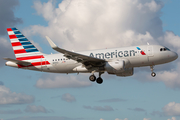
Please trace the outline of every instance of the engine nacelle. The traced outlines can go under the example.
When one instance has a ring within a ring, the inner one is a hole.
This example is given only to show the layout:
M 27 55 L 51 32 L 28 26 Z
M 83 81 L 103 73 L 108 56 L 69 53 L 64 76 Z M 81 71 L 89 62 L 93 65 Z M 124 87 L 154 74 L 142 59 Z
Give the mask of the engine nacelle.
M 115 75 L 123 77 L 129 76 L 132 76 L 134 73 L 134 68 L 124 68 L 126 69 L 122 72 Z
M 117 74 L 123 72 L 125 69 L 125 61 L 123 60 L 118 61 L 106 62 L 105 69 L 109 74 Z

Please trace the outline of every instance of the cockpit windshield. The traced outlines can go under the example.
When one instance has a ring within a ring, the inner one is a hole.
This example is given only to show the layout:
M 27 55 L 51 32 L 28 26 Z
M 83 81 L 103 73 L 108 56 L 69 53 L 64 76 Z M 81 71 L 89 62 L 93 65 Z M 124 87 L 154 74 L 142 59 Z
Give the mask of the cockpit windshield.
M 170 49 L 166 47 L 162 48 L 161 47 L 160 51 L 170 51 Z

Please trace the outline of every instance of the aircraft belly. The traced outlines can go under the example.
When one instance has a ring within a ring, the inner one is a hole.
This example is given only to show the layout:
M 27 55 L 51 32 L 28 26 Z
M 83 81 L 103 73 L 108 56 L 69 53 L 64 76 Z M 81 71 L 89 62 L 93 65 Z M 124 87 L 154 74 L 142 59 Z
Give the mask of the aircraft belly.
M 56 68 L 56 69 L 58 73 L 76 73 L 72 70 L 77 66 L 78 66 L 78 64 L 74 64 L 64 63 L 60 63 L 53 66 Z

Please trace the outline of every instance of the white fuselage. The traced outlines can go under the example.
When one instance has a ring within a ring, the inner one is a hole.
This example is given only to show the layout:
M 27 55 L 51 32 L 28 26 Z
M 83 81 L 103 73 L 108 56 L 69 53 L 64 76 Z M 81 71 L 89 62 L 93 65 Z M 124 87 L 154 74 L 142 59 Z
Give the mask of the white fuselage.
M 125 66 L 126 68 L 130 68 L 146 66 L 153 66 L 155 65 L 167 63 L 177 59 L 178 55 L 176 53 L 169 50 L 162 50 L 163 46 L 157 45 L 142 45 L 144 46 L 140 46 L 136 47 L 137 46 L 118 48 L 106 49 L 89 51 L 77 52 L 75 53 L 77 53 L 97 58 L 106 60 L 108 62 L 120 60 L 124 60 L 125 62 Z M 44 58 L 39 61 L 47 61 L 51 64 L 45 64 L 37 66 L 23 67 L 21 68 L 25 69 L 42 71 L 46 72 L 63 73 L 74 73 L 85 72 L 89 72 L 93 71 L 86 68 L 85 68 L 83 64 L 71 59 L 66 58 L 63 54 L 52 54 L 48 55 L 44 55 L 45 58 Z M 19 67 L 17 65 L 11 62 L 7 62 L 6 65 L 15 67 Z M 105 68 L 104 71 L 106 71 Z M 98 71 L 99 70 L 95 71 L 98 72 Z

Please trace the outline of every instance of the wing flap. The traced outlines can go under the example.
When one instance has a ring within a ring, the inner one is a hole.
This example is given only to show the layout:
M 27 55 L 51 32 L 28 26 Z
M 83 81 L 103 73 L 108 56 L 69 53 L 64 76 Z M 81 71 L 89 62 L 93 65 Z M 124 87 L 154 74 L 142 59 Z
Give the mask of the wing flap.
M 14 59 L 8 58 L 2 58 L 8 61 L 10 61 L 17 64 L 25 66 L 28 66 L 32 64 L 30 62 L 22 61 Z

